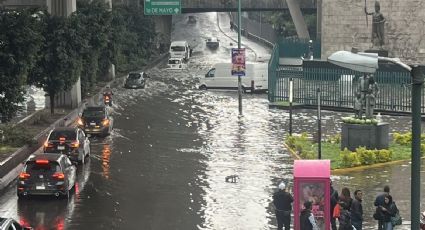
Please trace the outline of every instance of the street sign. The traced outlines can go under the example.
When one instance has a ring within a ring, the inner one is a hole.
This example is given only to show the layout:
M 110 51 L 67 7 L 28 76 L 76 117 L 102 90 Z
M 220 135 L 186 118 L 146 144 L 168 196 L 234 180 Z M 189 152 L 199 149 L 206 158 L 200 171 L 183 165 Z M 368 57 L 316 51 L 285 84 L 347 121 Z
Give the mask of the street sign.
M 245 68 L 246 70 L 245 61 L 245 48 L 239 48 L 241 49 L 236 48 L 232 48 L 232 68 L 231 72 L 232 76 L 245 76 Z
M 147 15 L 171 15 L 180 14 L 181 12 L 181 0 L 145 0 L 144 9 L 144 14 Z

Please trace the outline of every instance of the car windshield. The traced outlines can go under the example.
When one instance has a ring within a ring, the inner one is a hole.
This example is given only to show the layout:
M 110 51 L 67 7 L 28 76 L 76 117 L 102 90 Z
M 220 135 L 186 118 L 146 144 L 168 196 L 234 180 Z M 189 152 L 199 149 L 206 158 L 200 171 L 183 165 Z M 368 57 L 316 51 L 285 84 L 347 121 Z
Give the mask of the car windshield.
M 169 60 L 169 64 L 180 64 L 180 60 L 176 59 L 172 60 Z
M 171 49 L 173 51 L 185 51 L 185 47 L 183 46 L 172 46 Z
M 84 111 L 82 116 L 85 117 L 104 117 L 104 111 L 102 110 L 86 110 Z
M 27 162 L 25 169 L 25 173 L 26 172 L 30 174 L 52 174 L 56 172 L 60 172 L 61 170 L 59 164 L 56 162 L 51 162 L 44 164 L 37 164 L 36 162 L 32 161 L 31 162 Z
M 56 130 L 52 132 L 49 138 L 49 140 L 59 140 L 59 138 L 65 138 L 65 140 L 75 140 L 76 138 L 76 132 L 73 130 Z
M 139 79 L 141 76 L 141 74 L 137 73 L 130 73 L 128 77 L 128 79 L 133 79 L 131 80 Z

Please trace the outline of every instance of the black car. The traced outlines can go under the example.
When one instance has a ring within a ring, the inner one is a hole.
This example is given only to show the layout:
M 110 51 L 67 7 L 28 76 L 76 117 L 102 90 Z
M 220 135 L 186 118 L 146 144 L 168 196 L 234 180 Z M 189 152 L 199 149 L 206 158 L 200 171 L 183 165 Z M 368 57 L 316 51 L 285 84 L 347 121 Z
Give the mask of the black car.
M 83 129 L 86 134 L 98 134 L 104 136 L 106 136 L 110 134 L 113 128 L 113 117 L 109 115 L 109 110 L 104 106 L 87 106 L 83 111 L 77 121 L 79 128 Z
M 19 198 L 25 197 L 29 195 L 55 195 L 56 197 L 63 196 L 69 198 L 70 190 L 74 187 L 76 179 L 76 168 L 66 156 L 62 154 L 47 153 L 46 154 L 31 155 L 25 163 L 24 167 L 18 178 L 17 189 L 17 194 Z
M 206 46 L 211 49 L 217 49 L 219 46 L 219 39 L 215 37 L 211 37 L 211 38 L 206 39 Z
M 71 161 L 78 162 L 84 164 L 86 158 L 90 153 L 90 142 L 86 136 L 83 130 L 77 127 L 59 127 L 52 130 L 49 135 L 44 145 L 44 153 L 58 153 L 67 155 Z
M 12 218 L 4 218 L 0 217 L 0 230 L 29 230 L 34 229 L 28 226 L 24 226 L 19 223 Z
M 124 87 L 127 88 L 145 88 L 146 83 L 146 79 L 149 78 L 147 74 L 144 72 L 130 72 L 127 77 L 125 81 Z

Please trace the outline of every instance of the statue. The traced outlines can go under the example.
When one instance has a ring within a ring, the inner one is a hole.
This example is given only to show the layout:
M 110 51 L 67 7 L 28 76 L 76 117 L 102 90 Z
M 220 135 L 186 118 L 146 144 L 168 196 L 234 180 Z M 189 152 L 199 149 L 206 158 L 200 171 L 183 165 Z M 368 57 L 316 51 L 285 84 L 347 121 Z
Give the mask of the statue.
M 373 119 L 373 113 L 377 96 L 379 92 L 378 86 L 374 79 L 373 75 L 364 74 L 363 76 L 359 78 L 359 81 L 357 86 L 357 90 L 355 94 L 354 108 L 355 112 L 356 118 L 363 119 L 363 113 L 365 113 L 365 119 Z
M 384 25 L 386 21 L 386 20 L 383 15 L 380 11 L 380 5 L 379 1 L 375 1 L 375 12 L 371 13 L 367 12 L 366 4 L 364 10 L 366 14 L 366 18 L 368 14 L 369 15 L 372 15 L 372 37 L 371 39 L 373 46 L 379 46 L 381 49 L 384 44 Z

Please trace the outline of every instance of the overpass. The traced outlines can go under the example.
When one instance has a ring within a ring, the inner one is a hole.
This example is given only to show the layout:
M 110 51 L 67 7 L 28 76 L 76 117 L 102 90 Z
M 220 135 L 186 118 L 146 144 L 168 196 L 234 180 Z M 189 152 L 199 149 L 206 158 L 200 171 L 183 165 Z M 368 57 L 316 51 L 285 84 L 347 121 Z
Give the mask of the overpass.
M 182 13 L 188 13 L 211 12 L 233 12 L 238 11 L 238 0 L 181 0 L 182 9 Z M 241 11 L 285 11 L 289 10 L 289 5 L 287 0 L 241 0 Z M 297 0 L 297 1 L 302 12 L 315 12 L 317 8 L 317 0 Z

